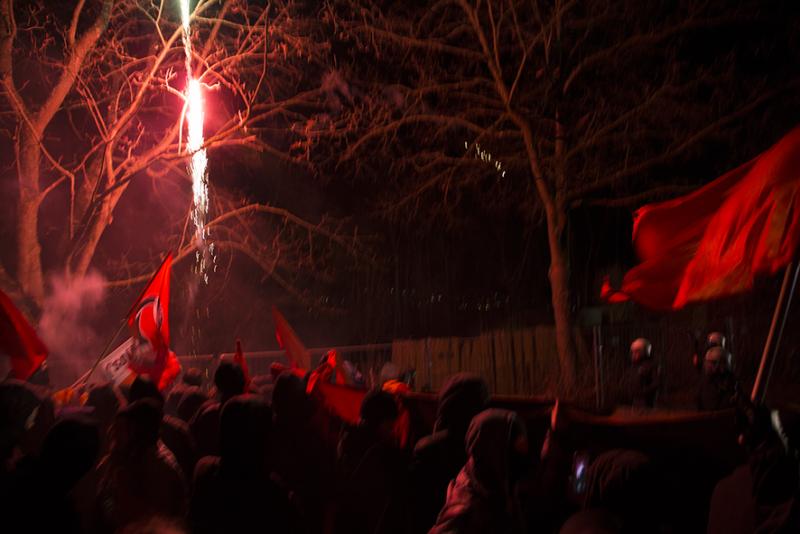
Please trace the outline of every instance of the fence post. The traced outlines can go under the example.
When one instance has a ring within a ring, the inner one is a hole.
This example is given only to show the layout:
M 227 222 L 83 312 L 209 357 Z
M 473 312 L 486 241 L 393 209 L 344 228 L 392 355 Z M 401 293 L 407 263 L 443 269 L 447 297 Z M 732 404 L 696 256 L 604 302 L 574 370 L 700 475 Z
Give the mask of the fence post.
M 427 368 L 427 376 L 426 387 L 427 391 L 432 391 L 432 359 L 430 349 L 430 338 L 426 337 L 424 343 L 424 352 L 425 364 Z

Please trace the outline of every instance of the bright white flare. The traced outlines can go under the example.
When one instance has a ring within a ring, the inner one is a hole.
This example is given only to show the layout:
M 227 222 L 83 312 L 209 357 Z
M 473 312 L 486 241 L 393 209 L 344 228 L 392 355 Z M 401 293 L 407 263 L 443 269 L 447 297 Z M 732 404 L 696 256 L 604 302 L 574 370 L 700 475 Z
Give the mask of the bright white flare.
M 190 28 L 190 4 L 189 0 L 180 0 L 181 14 L 183 28 L 184 32 L 188 33 Z
M 192 55 L 189 0 L 180 0 L 183 31 L 183 40 L 186 58 L 187 83 L 186 90 L 186 117 L 188 134 L 186 145 L 191 157 L 189 168 L 192 177 L 193 201 L 192 219 L 195 226 L 195 238 L 197 246 L 197 271 L 207 284 L 208 280 L 209 255 L 213 255 L 213 245 L 207 246 L 207 230 L 205 224 L 209 206 L 207 174 L 207 155 L 203 143 L 204 113 L 202 87 L 201 83 L 192 77 Z
M 191 79 L 188 86 L 187 95 L 188 100 L 187 119 L 188 132 L 187 149 L 191 154 L 190 171 L 192 176 L 194 209 L 193 214 L 193 220 L 196 230 L 196 237 L 203 245 L 206 239 L 205 220 L 208 209 L 208 187 L 206 170 L 207 164 L 207 157 L 206 150 L 202 148 L 204 140 L 203 135 L 204 116 L 202 91 L 199 81 Z

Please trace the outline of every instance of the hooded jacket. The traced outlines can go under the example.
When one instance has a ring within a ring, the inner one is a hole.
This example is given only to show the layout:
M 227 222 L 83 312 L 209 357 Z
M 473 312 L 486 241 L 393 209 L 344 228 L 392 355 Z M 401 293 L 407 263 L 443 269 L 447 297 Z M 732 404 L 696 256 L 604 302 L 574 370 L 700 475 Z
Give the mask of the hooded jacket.
M 484 379 L 477 375 L 468 373 L 460 373 L 450 378 L 440 391 L 438 402 L 436 426 L 434 433 L 421 439 L 416 445 L 412 459 L 411 472 L 410 500 L 412 504 L 409 517 L 409 532 L 414 533 L 426 533 L 436 521 L 437 516 L 445 502 L 449 484 L 458 474 L 467 461 L 465 442 L 465 436 L 472 418 L 486 408 L 489 398 L 488 387 Z
M 512 486 L 511 455 L 513 438 L 525 430 L 514 412 L 497 409 L 489 409 L 478 414 L 471 422 L 466 438 L 467 462 L 449 487 L 446 501 L 430 534 L 506 534 L 522 532 L 519 509 Z

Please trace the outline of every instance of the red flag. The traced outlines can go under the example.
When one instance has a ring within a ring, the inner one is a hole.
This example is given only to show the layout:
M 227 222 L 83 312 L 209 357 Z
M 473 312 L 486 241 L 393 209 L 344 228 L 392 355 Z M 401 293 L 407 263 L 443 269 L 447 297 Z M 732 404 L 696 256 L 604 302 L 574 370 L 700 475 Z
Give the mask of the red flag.
M 166 388 L 180 372 L 180 365 L 175 355 L 169 348 L 170 339 L 169 328 L 169 301 L 172 254 L 170 253 L 137 300 L 128 315 L 128 323 L 133 335 L 140 343 L 129 363 L 130 369 L 136 373 L 148 375 L 162 389 Z
M 293 367 L 298 367 L 304 369 L 311 369 L 311 358 L 309 352 L 302 343 L 292 328 L 280 312 L 273 305 L 272 310 L 273 318 L 276 330 L 276 337 L 280 347 L 285 350 L 288 360 Z
M 351 386 L 334 384 L 323 381 L 317 381 L 314 390 L 309 394 L 316 395 L 329 410 L 340 419 L 352 425 L 358 424 L 360 420 L 360 409 L 367 390 L 355 388 Z M 404 448 L 410 444 L 411 428 L 410 413 L 400 401 L 398 407 L 399 412 L 398 417 L 393 428 L 393 432 L 400 446 Z M 394 395 L 396 399 L 403 399 L 405 392 L 384 388 L 384 390 Z
M 607 301 L 616 302 L 632 299 L 649 308 L 665 310 L 678 309 L 689 303 L 736 294 L 751 289 L 755 275 L 775 273 L 791 261 L 800 241 L 800 128 L 796 128 L 768 150 L 752 160 L 688 195 L 664 202 L 644 206 L 635 213 L 633 240 L 641 263 L 626 273 L 620 291 L 613 290 L 606 280 L 602 294 Z
M 357 424 L 360 419 L 360 408 L 367 391 L 347 386 L 331 384 L 323 381 L 316 381 L 315 386 L 314 393 L 316 393 L 326 406 L 336 415 L 343 420 L 351 424 Z
M 233 361 L 242 368 L 243 373 L 245 381 L 246 388 L 250 382 L 250 378 L 248 366 L 244 355 L 240 339 L 236 339 L 236 347 L 234 356 Z
M 40 366 L 48 355 L 48 350 L 28 322 L 6 294 L 0 290 L 0 351 L 8 355 L 11 361 L 11 369 L 10 377 L 26 381 Z
M 128 326 L 136 332 L 137 326 L 139 331 L 154 347 L 169 346 L 169 323 L 168 319 L 171 267 L 173 254 L 169 253 L 151 280 L 132 307 L 128 315 Z

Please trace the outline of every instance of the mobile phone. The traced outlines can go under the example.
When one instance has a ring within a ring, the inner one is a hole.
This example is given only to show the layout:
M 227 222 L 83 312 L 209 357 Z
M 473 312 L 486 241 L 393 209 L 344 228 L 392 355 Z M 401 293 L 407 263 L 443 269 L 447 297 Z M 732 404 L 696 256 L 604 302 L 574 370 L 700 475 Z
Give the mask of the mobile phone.
M 582 495 L 587 490 L 587 473 L 590 462 L 590 457 L 588 453 L 584 451 L 577 451 L 573 456 L 573 462 L 571 476 L 571 482 L 573 491 L 578 495 Z

